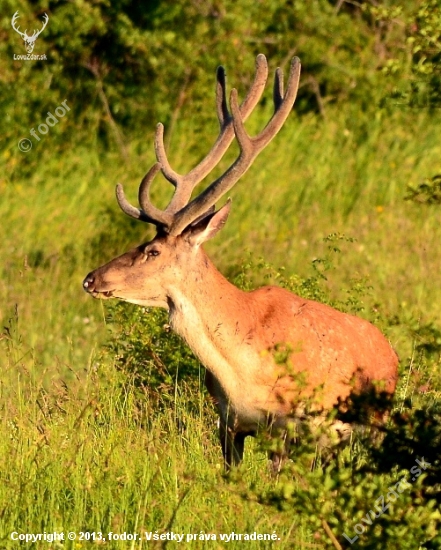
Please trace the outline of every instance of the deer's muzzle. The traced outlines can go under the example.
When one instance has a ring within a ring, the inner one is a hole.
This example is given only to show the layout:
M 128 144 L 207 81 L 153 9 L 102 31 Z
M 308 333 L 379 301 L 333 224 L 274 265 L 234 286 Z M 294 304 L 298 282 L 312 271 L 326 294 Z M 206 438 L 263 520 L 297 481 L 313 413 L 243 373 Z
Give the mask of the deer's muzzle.
M 95 278 L 92 271 L 86 277 L 83 282 L 83 289 L 95 298 L 103 298 L 101 299 L 110 298 L 113 296 L 113 291 L 109 290 L 110 291 L 101 291 L 97 290 L 95 282 Z

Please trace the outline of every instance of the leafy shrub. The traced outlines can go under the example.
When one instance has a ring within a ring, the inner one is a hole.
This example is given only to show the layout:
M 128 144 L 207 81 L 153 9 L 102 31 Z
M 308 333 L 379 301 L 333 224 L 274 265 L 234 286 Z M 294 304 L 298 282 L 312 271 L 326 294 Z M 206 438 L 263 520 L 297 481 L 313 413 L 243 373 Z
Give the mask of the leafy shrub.
M 389 42 L 393 47 L 383 65 L 383 73 L 393 76 L 395 83 L 395 89 L 392 96 L 397 102 L 412 107 L 435 109 L 441 105 L 441 70 L 440 66 L 441 54 L 441 5 L 439 0 L 424 0 L 420 2 L 413 2 L 398 6 L 391 7 L 384 3 L 364 4 L 364 10 L 372 16 L 383 38 L 390 36 Z
M 280 474 L 277 486 L 260 492 L 251 489 L 248 497 L 279 509 L 291 509 L 307 518 L 307 524 L 314 534 L 313 540 L 338 549 L 351 547 L 371 549 L 386 548 L 391 549 L 440 548 L 441 542 L 441 483 L 441 416 L 439 408 L 437 413 L 427 410 L 418 410 L 394 413 L 387 428 L 383 428 L 383 436 L 374 443 L 368 432 L 357 432 L 353 438 L 351 447 L 341 451 L 336 447 L 332 448 L 337 457 L 328 462 L 321 462 L 323 455 L 317 452 L 317 432 L 308 431 L 307 426 L 302 429 L 302 437 L 291 454 L 292 460 L 287 463 Z
M 5 137 L 16 145 L 16 130 L 32 128 L 47 111 L 67 98 L 72 111 L 64 123 L 53 128 L 45 140 L 63 148 L 86 141 L 105 147 L 119 148 L 127 160 L 126 133 L 143 136 L 146 124 L 152 125 L 159 120 L 165 122 L 171 134 L 182 111 L 188 106 L 199 115 L 196 130 L 202 132 L 207 122 L 212 120 L 214 70 L 219 63 L 235 68 L 235 85 L 241 91 L 250 85 L 252 58 L 261 51 L 284 66 L 295 53 L 303 62 L 303 74 L 296 111 L 300 113 L 316 111 L 325 116 L 327 104 L 354 101 L 364 110 L 376 109 L 387 88 L 380 66 L 394 76 L 393 87 L 405 94 L 408 80 L 405 52 L 412 55 L 412 86 L 420 86 L 420 80 L 427 89 L 429 103 L 438 102 L 440 39 L 439 0 L 420 0 L 412 11 L 390 8 L 381 3 L 357 5 L 353 3 L 313 0 L 256 2 L 249 0 L 213 2 L 160 2 L 142 3 L 101 0 L 91 3 L 79 1 L 38 3 L 21 0 L 19 4 L 4 0 L 2 9 L 0 51 L 5 62 L 2 79 L 5 86 L 0 103 L 0 112 L 5 123 Z M 47 61 L 30 62 L 14 60 L 14 54 L 24 52 L 21 38 L 11 29 L 11 17 L 18 10 L 22 28 L 38 28 L 44 13 L 49 14 L 49 24 L 37 41 L 35 54 L 47 53 Z M 20 164 L 22 170 L 33 160 L 29 155 Z M 64 139 L 68 127 L 71 144 Z
M 332 298 L 327 285 L 328 279 L 335 268 L 338 255 L 342 252 L 340 243 L 354 243 L 355 239 L 339 233 L 332 233 L 323 238 L 328 250 L 324 256 L 313 259 L 310 265 L 311 269 L 311 274 L 305 278 L 295 274 L 287 276 L 283 266 L 276 268 L 262 258 L 256 261 L 250 252 L 244 261 L 232 271 L 233 282 L 240 288 L 248 291 L 253 289 L 257 284 L 276 284 L 304 298 L 320 302 L 343 311 L 355 314 L 364 311 L 363 298 L 370 294 L 372 288 L 366 278 L 355 275 L 349 279 L 347 287 L 339 290 L 346 296 L 345 300 Z
M 107 320 L 111 334 L 104 353 L 114 356 L 117 368 L 133 377 L 136 385 L 146 391 L 152 396 L 161 392 L 162 397 L 168 394 L 172 397 L 175 384 L 185 379 L 187 385 L 198 384 L 203 376 L 199 362 L 180 337 L 170 330 L 166 311 L 158 308 L 147 308 L 121 303 L 110 304 L 107 311 Z

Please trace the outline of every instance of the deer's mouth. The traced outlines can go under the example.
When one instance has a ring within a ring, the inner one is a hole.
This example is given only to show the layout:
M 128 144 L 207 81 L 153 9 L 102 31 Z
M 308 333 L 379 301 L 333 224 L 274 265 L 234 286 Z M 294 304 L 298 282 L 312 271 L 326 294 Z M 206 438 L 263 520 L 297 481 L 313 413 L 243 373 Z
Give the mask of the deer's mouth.
M 113 296 L 113 292 L 115 291 L 105 291 L 103 292 L 97 292 L 98 297 L 102 299 L 106 299 L 114 297 Z
M 85 289 L 93 298 L 100 299 L 109 299 L 114 297 L 113 291 L 100 291 L 93 289 L 89 290 Z

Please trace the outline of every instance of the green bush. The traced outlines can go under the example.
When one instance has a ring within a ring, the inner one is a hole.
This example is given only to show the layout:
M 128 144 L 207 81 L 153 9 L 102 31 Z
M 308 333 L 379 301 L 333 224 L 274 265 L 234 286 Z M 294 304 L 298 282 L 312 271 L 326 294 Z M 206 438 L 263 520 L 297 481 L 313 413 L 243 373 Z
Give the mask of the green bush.
M 202 133 L 207 124 L 212 125 L 215 67 L 221 63 L 236 75 L 233 83 L 242 95 L 251 83 L 254 57 L 261 51 L 269 57 L 271 69 L 277 62 L 285 68 L 293 54 L 301 57 L 303 72 L 296 109 L 297 113 L 318 112 L 325 116 L 329 103 L 346 104 L 354 102 L 365 111 L 375 112 L 382 100 L 395 89 L 409 95 L 408 78 L 412 73 L 412 86 L 426 89 L 427 105 L 436 105 L 439 86 L 439 0 L 420 0 L 413 9 L 389 8 L 387 2 L 371 5 L 314 0 L 255 2 L 250 0 L 210 2 L 153 2 L 141 4 L 132 2 L 100 0 L 90 3 L 77 0 L 70 2 L 38 2 L 2 0 L 0 53 L 5 61 L 2 74 L 3 91 L 0 103 L 0 113 L 4 122 L 4 136 L 11 147 L 16 147 L 17 131 L 27 132 L 47 116 L 47 112 L 67 100 L 72 112 L 44 138 L 62 150 L 85 142 L 118 150 L 128 159 L 128 136 L 141 136 L 158 121 L 166 123 L 168 140 L 183 112 L 197 112 L 196 131 Z M 11 29 L 12 15 L 18 10 L 20 28 L 39 29 L 44 12 L 49 15 L 49 23 L 36 42 L 35 53 L 47 55 L 47 61 L 14 61 L 14 54 L 25 54 L 21 37 Z M 393 82 L 384 78 L 381 68 L 393 76 Z M 406 53 L 413 58 L 409 69 Z
M 204 371 L 200 364 L 185 343 L 169 328 L 167 311 L 157 308 L 145 308 L 122 303 L 117 303 L 109 306 L 107 310 L 107 321 L 110 334 L 104 353 L 114 359 L 116 367 L 134 379 L 135 384 L 144 390 L 141 396 L 143 400 L 146 391 L 152 396 L 161 394 L 163 399 L 168 395 L 172 399 L 175 386 L 185 380 L 186 387 L 190 390 L 200 386 L 204 379 Z
M 323 461 L 326 456 L 317 451 L 317 431 L 308 431 L 307 426 L 302 428 L 302 435 L 291 455 L 291 460 L 282 469 L 276 486 L 262 492 L 251 489 L 248 496 L 270 506 L 285 510 L 291 509 L 307 519 L 307 523 L 315 534 L 314 538 L 326 546 L 338 549 L 350 547 L 372 549 L 385 548 L 392 549 L 441 548 L 441 483 L 441 414 L 438 406 L 437 412 L 430 410 L 411 410 L 401 413 L 396 410 L 376 445 L 368 431 L 355 433 L 350 447 L 342 451 L 337 447 L 332 448 L 335 458 Z

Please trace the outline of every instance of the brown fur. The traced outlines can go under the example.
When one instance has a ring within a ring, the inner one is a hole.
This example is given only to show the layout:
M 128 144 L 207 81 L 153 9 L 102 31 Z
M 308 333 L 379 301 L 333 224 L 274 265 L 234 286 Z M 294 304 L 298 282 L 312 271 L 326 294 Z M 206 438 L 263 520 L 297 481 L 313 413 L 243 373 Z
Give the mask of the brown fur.
M 259 427 L 271 423 L 282 426 L 287 418 L 303 415 L 306 401 L 313 399 L 312 408 L 329 410 L 353 391 L 362 392 L 376 385 L 390 395 L 394 392 L 397 380 L 397 356 L 386 339 L 377 328 L 363 319 L 340 312 L 326 305 L 299 297 L 281 288 L 268 286 L 249 292 L 241 291 L 226 280 L 212 264 L 200 246 L 205 238 L 198 239 L 190 232 L 178 237 L 160 235 L 148 243 L 123 255 L 91 273 L 85 281 L 90 281 L 87 290 L 96 297 L 108 297 L 103 293 L 111 291 L 111 296 L 142 305 L 167 307 L 172 328 L 185 339 L 208 371 L 207 386 L 219 409 L 223 450 L 227 465 L 242 459 L 244 436 L 255 434 Z M 286 349 L 287 362 L 276 364 L 275 354 Z M 150 250 L 155 250 L 156 256 L 148 256 Z

